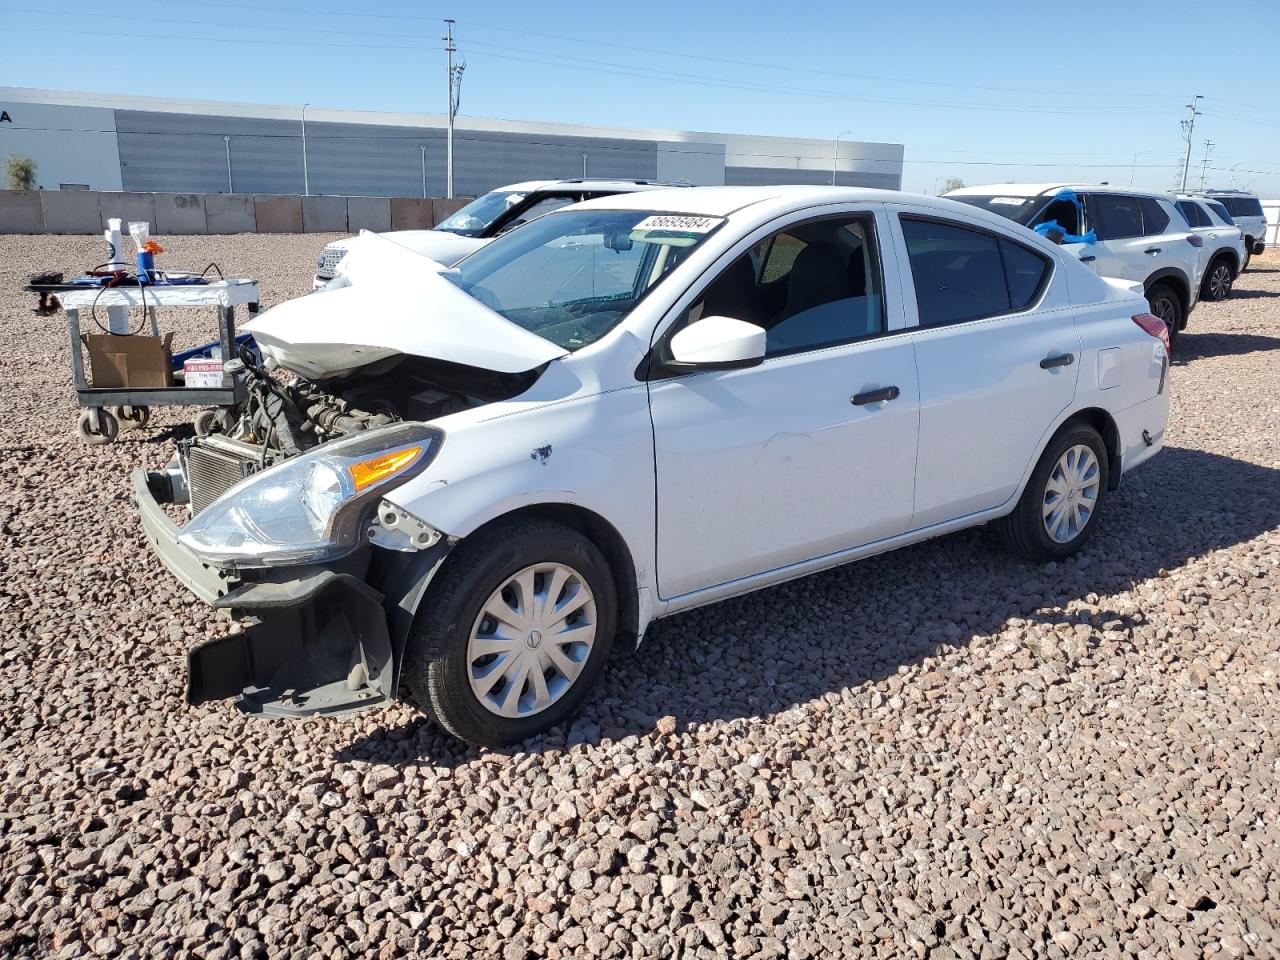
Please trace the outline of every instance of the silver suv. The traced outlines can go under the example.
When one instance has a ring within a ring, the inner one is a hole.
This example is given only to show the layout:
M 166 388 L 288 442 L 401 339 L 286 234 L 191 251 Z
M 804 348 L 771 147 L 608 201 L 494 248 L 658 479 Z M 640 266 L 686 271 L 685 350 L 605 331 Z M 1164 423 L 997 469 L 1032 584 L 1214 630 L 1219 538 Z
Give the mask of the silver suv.
M 1195 195 L 1221 204 L 1228 212 L 1233 223 L 1241 229 L 1245 244 L 1245 256 L 1241 271 L 1247 268 L 1251 255 L 1260 254 L 1265 250 L 1267 225 L 1265 214 L 1258 197 L 1245 191 L 1215 189 L 1217 190 L 1197 191 Z
M 1141 284 L 1153 314 L 1165 321 L 1172 341 L 1187 326 L 1188 318 L 1200 295 L 1200 254 L 1203 243 L 1168 196 L 1097 185 L 1048 184 L 1005 184 L 961 188 L 944 196 L 1007 217 L 1057 242 L 1102 276 Z

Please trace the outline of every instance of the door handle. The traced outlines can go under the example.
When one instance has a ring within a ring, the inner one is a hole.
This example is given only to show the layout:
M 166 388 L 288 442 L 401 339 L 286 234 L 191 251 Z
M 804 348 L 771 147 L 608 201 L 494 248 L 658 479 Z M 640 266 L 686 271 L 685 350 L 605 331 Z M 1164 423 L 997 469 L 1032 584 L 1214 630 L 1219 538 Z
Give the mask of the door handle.
M 1069 353 L 1043 359 L 1040 362 L 1040 368 L 1045 369 L 1067 366 L 1073 363 L 1075 358 L 1073 354 Z
M 1158 247 L 1154 247 L 1150 248 L 1147 248 L 1144 252 L 1148 254 L 1155 255 L 1161 253 L 1162 249 Z
M 1096 255 L 1089 255 L 1080 257 L 1080 262 L 1085 263 L 1092 262 L 1096 261 Z
M 898 386 L 889 386 L 882 388 L 858 393 L 851 398 L 851 403 L 855 405 L 864 405 L 896 399 L 901 394 Z

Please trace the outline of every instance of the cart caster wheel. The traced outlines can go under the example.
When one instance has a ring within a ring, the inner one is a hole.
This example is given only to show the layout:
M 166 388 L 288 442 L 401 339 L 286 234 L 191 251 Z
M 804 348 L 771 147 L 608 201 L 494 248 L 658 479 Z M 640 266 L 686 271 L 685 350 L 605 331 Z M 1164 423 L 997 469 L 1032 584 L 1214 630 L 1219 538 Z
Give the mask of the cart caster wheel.
M 221 425 L 218 417 L 219 411 L 215 409 L 207 409 L 199 412 L 194 419 L 193 424 L 196 434 L 201 437 L 206 437 L 215 432 L 219 431 Z
M 77 426 L 79 434 L 84 441 L 92 445 L 103 445 L 113 442 L 119 433 L 120 424 L 116 417 L 105 408 L 84 410 L 80 415 Z
M 114 412 L 120 423 L 121 429 L 128 430 L 142 429 L 148 423 L 150 415 L 149 407 L 142 405 L 137 406 L 123 405 L 115 408 Z

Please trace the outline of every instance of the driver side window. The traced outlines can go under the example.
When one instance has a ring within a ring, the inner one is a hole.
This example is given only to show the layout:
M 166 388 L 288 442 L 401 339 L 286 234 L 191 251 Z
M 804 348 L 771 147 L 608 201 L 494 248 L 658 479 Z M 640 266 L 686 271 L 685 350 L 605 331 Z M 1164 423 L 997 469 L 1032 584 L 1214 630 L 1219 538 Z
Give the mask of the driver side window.
M 766 332 L 766 358 L 839 345 L 880 333 L 885 329 L 880 267 L 872 217 L 865 215 L 827 218 L 798 225 L 765 238 L 730 264 L 707 288 L 687 313 L 687 324 L 711 316 L 727 316 L 763 327 Z

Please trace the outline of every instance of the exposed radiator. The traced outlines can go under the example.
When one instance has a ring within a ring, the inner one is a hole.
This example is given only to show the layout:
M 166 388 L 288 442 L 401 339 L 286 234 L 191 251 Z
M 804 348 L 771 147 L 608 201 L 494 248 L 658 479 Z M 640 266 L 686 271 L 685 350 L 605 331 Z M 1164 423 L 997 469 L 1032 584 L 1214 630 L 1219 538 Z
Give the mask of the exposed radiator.
M 260 450 L 250 445 L 219 437 L 209 437 L 193 441 L 186 449 L 184 464 L 193 514 L 198 514 L 241 480 L 258 470 L 258 457 Z

